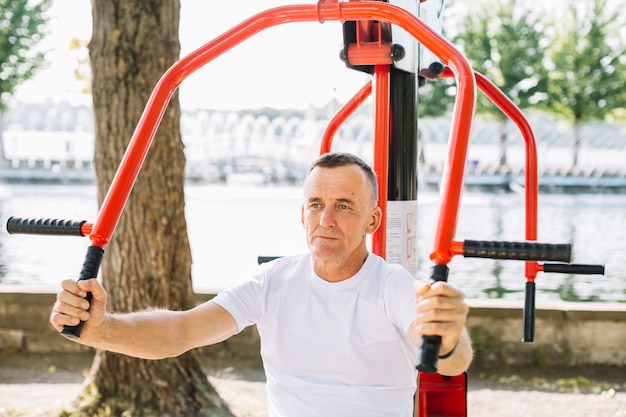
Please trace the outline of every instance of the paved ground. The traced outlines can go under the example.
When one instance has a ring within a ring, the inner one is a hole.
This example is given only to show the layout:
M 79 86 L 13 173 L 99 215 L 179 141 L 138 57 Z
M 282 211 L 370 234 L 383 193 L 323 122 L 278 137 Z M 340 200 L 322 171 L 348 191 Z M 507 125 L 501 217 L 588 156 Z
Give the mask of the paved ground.
M 535 368 L 498 370 L 492 369 L 471 369 L 470 374 L 468 400 L 469 415 L 477 417 L 524 417 L 537 415 L 543 417 L 626 417 L 626 367 L 595 367 L 586 369 L 582 368 L 552 369 L 541 371 Z M 69 362 L 68 357 L 36 357 L 5 355 L 0 358 L 0 417 L 53 417 L 80 392 L 84 374 L 91 362 L 91 358 L 85 355 L 74 357 Z M 214 385 L 238 417 L 266 417 L 264 375 L 258 364 L 241 364 L 231 367 L 225 367 L 212 363 L 206 363 L 207 374 Z

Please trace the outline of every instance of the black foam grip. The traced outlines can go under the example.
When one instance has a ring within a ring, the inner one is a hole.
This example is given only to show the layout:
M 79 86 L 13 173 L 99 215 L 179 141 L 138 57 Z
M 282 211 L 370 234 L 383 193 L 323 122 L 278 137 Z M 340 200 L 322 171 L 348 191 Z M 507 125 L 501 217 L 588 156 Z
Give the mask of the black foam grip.
M 79 278 L 79 280 L 84 280 L 97 277 L 97 276 L 104 253 L 103 249 L 97 246 L 88 246 L 87 252 Z M 81 321 L 77 326 L 66 326 L 61 330 L 61 334 L 71 339 L 79 338 L 84 322 Z M 91 302 L 92 294 L 89 292 L 85 298 L 88 302 Z
M 583 264 L 557 264 L 547 263 L 543 265 L 543 271 L 547 273 L 557 273 L 578 274 L 591 275 L 595 274 L 600 275 L 604 275 L 605 271 L 605 265 Z
M 85 221 L 77 221 L 58 219 L 28 218 L 9 217 L 6 227 L 9 234 L 26 234 L 49 235 L 61 235 L 84 236 L 81 230 L 81 228 Z
M 550 244 L 526 241 L 525 242 L 483 241 L 465 240 L 463 247 L 463 256 L 468 257 L 498 259 L 503 259 L 533 261 L 556 261 L 569 263 L 571 260 L 572 244 Z
M 419 372 L 428 373 L 433 373 L 437 372 L 438 366 L 438 360 L 441 343 L 441 336 L 422 336 L 420 347 L 420 361 L 416 368 Z M 446 265 L 435 265 L 431 270 L 431 280 L 436 281 L 447 281 L 449 269 Z
M 534 342 L 535 313 L 535 298 L 536 286 L 534 281 L 527 281 L 525 285 L 525 300 L 523 314 L 523 342 Z

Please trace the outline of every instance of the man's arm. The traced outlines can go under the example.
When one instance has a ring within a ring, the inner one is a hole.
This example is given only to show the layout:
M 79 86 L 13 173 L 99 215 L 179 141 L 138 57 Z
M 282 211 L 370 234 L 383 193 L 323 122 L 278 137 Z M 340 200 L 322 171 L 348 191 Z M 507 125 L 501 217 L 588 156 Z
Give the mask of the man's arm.
M 437 335 L 441 336 L 440 356 L 447 357 L 438 361 L 438 373 L 445 375 L 458 375 L 467 370 L 473 358 L 473 351 L 470 338 L 465 327 L 467 317 L 469 310 L 462 293 L 447 283 L 443 282 L 427 283 L 417 282 L 415 286 L 416 310 L 416 319 L 409 331 L 409 336 L 416 347 L 420 347 L 422 335 Z
M 233 317 L 222 307 L 210 301 L 186 311 L 150 310 L 125 314 L 112 314 L 106 312 L 107 293 L 96 279 L 75 282 L 70 280 L 64 281 L 49 320 L 55 328 L 60 331 L 64 325 L 77 325 L 81 319 L 84 323 L 78 343 L 127 355 L 147 359 L 158 359 L 176 356 L 194 348 L 220 342 L 239 332 Z M 92 293 L 91 304 L 84 299 L 88 291 Z

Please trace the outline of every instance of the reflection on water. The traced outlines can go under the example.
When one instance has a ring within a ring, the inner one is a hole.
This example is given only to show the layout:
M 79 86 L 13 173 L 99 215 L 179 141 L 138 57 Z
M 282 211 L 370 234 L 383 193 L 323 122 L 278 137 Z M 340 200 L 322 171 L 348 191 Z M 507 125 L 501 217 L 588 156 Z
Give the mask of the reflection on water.
M 228 186 L 218 185 L 188 185 L 186 191 L 186 211 L 193 256 L 193 277 L 195 290 L 213 289 L 242 281 L 255 271 L 257 255 L 288 255 L 307 251 L 300 219 L 300 188 L 288 186 L 260 186 L 253 184 L 232 184 Z M 573 263 L 606 263 L 607 276 L 593 276 L 539 273 L 537 280 L 537 300 L 598 301 L 623 301 L 626 293 L 626 261 L 621 251 L 625 249 L 626 211 L 626 195 L 552 194 L 539 196 L 538 241 L 548 243 L 573 243 Z M 3 230 L 0 234 L 0 284 L 21 284 L 54 289 L 62 279 L 77 276 L 88 244 L 88 238 L 10 235 Z M 0 184 L 0 217 L 5 225 L 8 216 L 31 217 L 47 217 L 94 221 L 97 214 L 95 187 L 72 185 L 16 185 Z M 524 240 L 524 198 L 518 194 L 464 192 L 457 227 L 456 240 Z M 456 256 L 450 263 L 450 281 L 463 290 L 469 298 L 496 298 L 523 299 L 524 281 L 524 262 L 465 258 Z M 431 264 L 429 258 L 437 216 L 438 193 L 424 190 L 419 197 L 418 274 L 427 278 Z

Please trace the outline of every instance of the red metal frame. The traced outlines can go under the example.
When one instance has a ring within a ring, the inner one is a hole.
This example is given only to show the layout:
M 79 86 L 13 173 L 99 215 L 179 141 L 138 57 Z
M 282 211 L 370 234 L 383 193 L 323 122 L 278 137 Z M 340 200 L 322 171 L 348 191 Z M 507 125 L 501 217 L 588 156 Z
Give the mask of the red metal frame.
M 372 93 L 372 82 L 368 81 L 338 112 L 329 123 L 323 135 L 320 148 L 320 155 L 331 151 L 333 139 L 340 126 L 345 122 Z
M 538 182 L 538 174 L 536 144 L 534 134 L 528 121 L 519 108 L 496 86 L 482 74 L 474 72 L 477 86 L 493 103 L 517 125 L 525 141 L 526 149 L 525 184 L 525 219 L 526 225 L 525 236 L 526 240 L 537 240 Z M 445 377 L 437 373 L 419 375 L 416 396 L 415 417 L 439 416 L 460 417 L 467 416 L 467 377 L 466 373 L 452 377 Z M 321 153 L 330 152 L 334 135 L 339 127 L 371 93 L 371 82 L 368 82 L 336 115 L 325 132 L 322 142 Z M 543 270 L 543 266 L 535 262 L 526 262 L 525 274 L 528 281 L 534 281 L 537 272 Z M 463 255 L 463 243 L 451 241 L 451 250 L 453 255 Z M 440 78 L 447 78 L 453 76 L 451 69 L 447 68 Z M 387 179 L 378 181 L 381 183 L 387 183 Z
M 372 236 L 372 251 L 380 256 L 385 257 L 386 253 L 386 233 L 388 178 L 389 139 L 390 95 L 389 91 L 390 85 L 390 65 L 376 65 L 374 75 L 375 106 L 374 113 L 374 158 L 373 167 L 378 176 L 379 198 L 378 204 L 382 211 L 381 225 Z
M 415 415 L 418 417 L 467 417 L 467 374 L 465 373 L 455 376 L 450 377 L 441 375 L 437 373 L 428 374 L 421 372 L 418 376 L 418 386 Z
M 372 65 L 376 64 L 381 65 L 385 64 L 388 65 L 392 64 L 392 59 L 391 55 L 392 47 L 391 43 L 387 39 L 389 38 L 388 27 L 384 22 L 378 22 L 370 20 L 359 20 L 356 26 L 356 41 L 347 48 L 347 53 L 348 59 L 351 65 Z
M 244 21 L 175 63 L 160 79 L 150 97 L 111 185 L 105 197 L 97 219 L 91 231 L 90 238 L 94 246 L 103 247 L 108 243 L 120 217 L 171 96 L 182 82 L 191 74 L 217 57 L 262 30 L 284 23 L 312 21 L 380 20 L 402 27 L 441 59 L 454 73 L 458 91 L 450 137 L 451 144 L 449 158 L 450 164 L 444 175 L 440 220 L 437 235 L 433 260 L 438 263 L 447 263 L 451 257 L 451 244 L 455 229 L 467 147 L 475 105 L 475 83 L 472 69 L 462 54 L 448 41 L 430 28 L 418 18 L 407 11 L 385 2 L 343 2 L 323 0 L 314 5 L 296 5 L 277 7 L 260 13 Z M 378 114 L 381 118 L 388 114 L 388 104 L 385 109 L 381 107 Z M 375 244 L 380 252 L 384 247 L 379 235 Z M 385 75 L 376 75 L 378 82 L 384 84 Z M 378 155 L 386 154 L 385 149 L 378 149 Z M 386 172 L 386 166 L 376 167 Z M 388 123 L 378 120 L 377 125 Z M 377 172 L 380 177 L 385 173 Z
M 451 71 L 456 81 L 457 91 L 449 142 L 450 146 L 447 165 L 443 175 L 439 220 L 436 231 L 434 250 L 430 258 L 437 264 L 447 264 L 453 255 L 452 242 L 455 232 L 467 150 L 475 106 L 476 84 L 473 71 L 467 60 L 453 45 L 415 16 L 405 10 L 385 2 L 371 1 L 339 2 L 335 0 L 320 0 L 317 4 L 284 6 L 264 11 L 244 21 L 175 63 L 160 79 L 150 97 L 102 205 L 96 222 L 92 225 L 85 225 L 82 229 L 88 233 L 93 246 L 102 248 L 108 244 L 118 222 L 170 99 L 180 84 L 191 74 L 217 57 L 260 31 L 281 24 L 294 22 L 338 20 L 375 21 L 393 24 L 403 28 L 427 48 L 440 58 Z M 375 113 L 374 168 L 378 176 L 380 185 L 380 207 L 386 212 L 388 164 L 389 122 L 390 54 L 380 53 L 390 49 L 383 41 L 382 31 L 374 41 L 378 44 L 350 55 L 375 60 L 374 73 L 376 106 Z M 386 241 L 385 216 L 382 225 L 373 237 L 373 251 L 384 256 Z
M 481 73 L 474 71 L 478 88 L 511 120 L 516 124 L 525 142 L 525 185 L 524 189 L 525 197 L 525 239 L 531 241 L 537 240 L 538 206 L 538 166 L 535 136 L 528 120 L 522 112 L 500 89 Z M 528 281 L 534 281 L 538 272 L 543 270 L 542 265 L 535 261 L 528 261 L 525 265 L 525 275 Z M 463 253 L 462 243 L 453 241 L 453 251 L 454 255 Z M 449 78 L 453 76 L 452 72 L 447 67 L 441 77 Z
M 175 63 L 160 79 L 150 97 L 107 193 L 95 223 L 80 223 L 81 235 L 89 235 L 92 245 L 89 249 L 80 280 L 88 277 L 99 268 L 104 246 L 108 244 L 118 222 L 170 99 L 178 87 L 190 74 L 258 32 L 277 25 L 292 22 L 336 20 L 341 21 L 356 21 L 357 42 L 346 46 L 345 54 L 349 65 L 367 66 L 368 73 L 373 69 L 374 80 L 362 88 L 331 122 L 322 140 L 321 153 L 330 151 L 332 138 L 339 125 L 375 90 L 374 127 L 374 169 L 378 176 L 380 192 L 379 204 L 383 211 L 382 225 L 374 235 L 372 245 L 374 252 L 384 257 L 386 253 L 386 218 L 390 129 L 391 124 L 390 91 L 392 56 L 390 38 L 390 25 L 398 25 L 438 57 L 445 64 L 445 71 L 440 77 L 455 78 L 457 90 L 448 145 L 448 156 L 440 185 L 439 215 L 430 259 L 438 266 L 446 265 L 456 255 L 464 255 L 464 243 L 453 240 L 455 233 L 470 134 L 474 114 L 477 85 L 519 128 L 526 143 L 525 195 L 526 221 L 526 240 L 537 240 L 537 216 L 538 178 L 536 144 L 530 124 L 515 104 L 482 74 L 474 72 L 466 59 L 453 45 L 415 16 L 403 9 L 382 1 L 358 1 L 319 0 L 316 5 L 296 5 L 279 7 L 262 12 L 246 20 Z M 418 406 L 415 412 L 421 417 L 436 415 L 460 417 L 466 414 L 466 374 L 451 378 L 435 374 L 423 374 L 418 386 Z M 531 311 L 529 331 L 528 340 L 532 341 L 532 326 L 534 322 L 534 280 L 537 273 L 548 267 L 535 262 L 527 261 L 525 271 L 527 279 L 527 297 L 525 311 Z M 66 335 L 79 336 L 80 326 L 75 329 L 67 329 Z M 588 270 L 587 265 L 569 265 Z
M 538 168 L 535 136 L 529 122 L 522 112 L 500 89 L 481 73 L 474 71 L 477 87 L 506 115 L 517 125 L 525 141 L 525 185 L 524 189 L 525 195 L 525 239 L 530 241 L 537 240 L 538 200 Z M 321 153 L 330 152 L 334 135 L 340 126 L 368 97 L 372 91 L 372 85 L 371 80 L 343 107 L 339 111 L 332 120 L 324 134 L 321 147 Z M 536 278 L 537 272 L 543 271 L 543 266 L 535 261 L 527 261 L 525 275 L 528 281 L 532 281 Z M 463 255 L 463 242 L 451 241 L 451 255 Z M 438 78 L 448 78 L 453 77 L 452 71 L 448 67 Z

